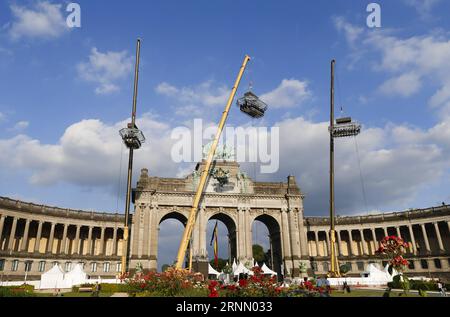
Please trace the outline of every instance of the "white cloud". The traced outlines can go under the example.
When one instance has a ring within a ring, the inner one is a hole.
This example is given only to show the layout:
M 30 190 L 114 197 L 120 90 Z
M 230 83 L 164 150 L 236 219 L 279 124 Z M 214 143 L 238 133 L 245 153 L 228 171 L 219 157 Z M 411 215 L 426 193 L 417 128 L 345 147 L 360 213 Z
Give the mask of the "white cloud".
M 409 97 L 420 90 L 421 86 L 421 81 L 419 76 L 413 72 L 409 73 L 406 73 L 394 78 L 389 79 L 380 86 L 380 91 L 387 95 L 399 95 L 403 97 Z
M 131 73 L 132 69 L 132 57 L 125 51 L 117 52 L 109 51 L 105 53 L 100 52 L 94 47 L 91 51 L 88 62 L 83 62 L 78 64 L 77 67 L 78 76 L 82 79 L 86 81 L 95 83 L 97 86 L 95 90 L 96 94 L 109 94 L 120 90 L 120 88 L 117 84 L 117 81 L 121 80 Z
M 448 176 L 450 165 L 450 119 L 427 130 L 402 126 L 388 125 L 383 128 L 364 128 L 357 139 L 365 190 L 367 197 L 368 210 L 365 209 L 360 179 L 355 142 L 352 138 L 337 140 L 335 152 L 336 173 L 335 178 L 337 212 L 344 214 L 391 208 L 399 209 L 412 207 L 407 204 L 415 199 L 425 185 L 438 184 L 440 177 Z M 328 207 L 328 157 L 329 145 L 328 122 L 316 123 L 300 117 L 283 121 L 278 124 L 280 128 L 280 171 L 275 175 L 259 175 L 259 180 L 266 178 L 281 180 L 290 174 L 297 175 L 297 182 L 305 194 L 305 210 L 307 214 L 325 214 Z
M 65 18 L 62 13 L 61 8 L 61 4 L 53 4 L 47 1 L 39 1 L 30 8 L 24 7 L 25 6 L 11 5 L 10 8 L 14 19 L 9 30 L 9 35 L 15 40 L 25 37 L 32 38 L 57 38 L 69 30 L 66 24 Z
M 69 126 L 56 144 L 45 144 L 26 135 L 19 135 L 9 139 L 0 139 L 0 165 L 4 168 L 17 168 L 31 171 L 30 183 L 37 185 L 53 185 L 60 182 L 83 186 L 113 187 L 117 182 L 120 165 L 121 149 L 125 153 L 118 131 L 127 125 L 125 120 L 114 124 L 107 124 L 95 119 L 81 121 Z M 141 167 L 147 167 L 152 171 L 165 172 L 167 177 L 175 175 L 178 167 L 170 160 L 170 148 L 173 141 L 170 138 L 170 130 L 168 126 L 159 122 L 154 118 L 147 114 L 136 122 L 147 138 L 147 142 L 140 150 L 135 152 L 135 170 L 137 174 Z M 121 171 L 126 170 L 124 165 Z M 123 159 L 124 164 L 127 160 Z
M 213 81 L 206 81 L 195 86 L 185 87 L 178 88 L 166 82 L 160 83 L 154 90 L 159 94 L 167 97 L 175 102 L 175 111 L 177 115 L 185 116 L 200 115 L 205 113 L 205 108 L 209 108 L 219 106 L 224 106 L 230 93 L 230 89 L 223 85 L 216 86 Z
M 28 128 L 29 124 L 29 122 L 27 121 L 19 121 L 14 124 L 14 126 L 6 129 L 9 131 L 15 133 L 21 133 Z M 2 117 L 0 113 L 0 122 L 2 121 Z
M 403 0 L 403 2 L 407 5 L 412 7 L 416 9 L 422 19 L 426 19 L 430 18 L 430 15 L 432 10 L 435 6 L 441 2 L 441 0 Z
M 380 92 L 391 95 L 398 95 L 404 97 L 409 97 L 420 90 L 423 82 L 436 87 L 435 93 L 429 97 L 429 105 L 440 109 L 442 115 L 448 115 L 450 102 L 450 59 L 450 38 L 448 34 L 431 33 L 424 36 L 415 36 L 404 38 L 393 35 L 394 31 L 387 29 L 365 31 L 362 35 L 356 38 L 350 47 L 352 54 L 360 56 L 367 53 L 376 53 L 380 55 L 380 60 L 374 63 L 374 70 L 378 72 L 386 72 L 390 78 L 380 85 Z M 344 31 L 344 35 L 348 38 L 348 29 L 336 28 Z M 341 23 L 349 24 L 345 20 Z
M 211 81 L 206 81 L 198 85 L 180 88 L 166 82 L 160 83 L 154 90 L 159 94 L 167 97 L 174 101 L 175 113 L 180 116 L 194 116 L 201 117 L 208 113 L 207 111 L 213 107 L 224 106 L 229 96 L 231 90 L 224 85 L 218 85 Z M 261 95 L 260 99 L 267 103 L 271 107 L 275 108 L 292 107 L 300 105 L 306 100 L 310 98 L 312 95 L 308 87 L 308 82 L 294 79 L 283 79 L 279 86 L 271 91 Z
M 309 99 L 312 95 L 308 88 L 308 82 L 304 81 L 300 81 L 295 79 L 283 79 L 279 86 L 273 90 L 260 96 L 260 99 L 267 103 L 270 107 L 275 108 L 284 108 L 297 106 L 302 104 L 304 101 Z
M 344 33 L 347 41 L 350 46 L 356 45 L 355 44 L 355 43 L 364 32 L 364 30 L 362 27 L 358 27 L 348 22 L 342 17 L 338 16 L 339 17 L 333 17 L 333 21 L 335 26 L 337 30 Z
M 29 125 L 29 122 L 27 121 L 20 121 L 16 123 L 13 128 L 14 131 L 22 131 L 26 129 Z

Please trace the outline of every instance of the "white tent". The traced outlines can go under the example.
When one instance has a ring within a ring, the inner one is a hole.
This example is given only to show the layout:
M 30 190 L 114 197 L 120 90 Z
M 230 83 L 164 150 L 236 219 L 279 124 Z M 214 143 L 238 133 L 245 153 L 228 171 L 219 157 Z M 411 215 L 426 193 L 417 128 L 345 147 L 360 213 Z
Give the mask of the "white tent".
M 387 272 L 378 268 L 375 264 L 372 263 L 367 266 L 365 271 L 361 274 L 364 278 L 365 275 L 371 281 L 375 282 L 386 283 L 392 280 Z
M 221 274 L 213 268 L 209 263 L 208 265 L 208 275 L 215 275 L 217 277 Z
M 242 263 L 239 263 L 239 264 L 235 270 L 233 271 L 233 275 L 235 276 L 239 276 L 239 274 L 246 274 L 253 275 L 254 273 L 250 270 L 245 267 Z
M 388 276 L 388 279 L 389 277 L 391 282 L 393 278 L 393 277 L 399 274 L 395 269 L 392 269 L 392 275 L 388 273 L 389 264 L 387 264 L 384 269 L 385 274 Z
M 252 261 L 253 259 L 253 267 L 259 267 L 258 262 L 257 264 L 257 260 L 256 262 L 253 258 Z
M 65 274 L 64 279 L 67 283 L 73 286 L 74 285 L 80 285 L 86 282 L 87 278 L 87 276 L 82 267 L 81 264 L 76 264 L 73 269 L 69 272 Z
M 236 269 L 238 265 L 237 266 L 236 259 L 233 259 L 232 269 L 233 273 Z
M 264 275 L 265 274 L 270 275 L 274 276 L 272 275 L 277 275 L 277 273 L 273 271 L 272 271 L 264 262 L 261 268 L 261 269 Z
M 45 289 L 66 288 L 70 288 L 70 284 L 67 283 L 64 279 L 64 272 L 61 267 L 57 264 L 52 268 L 46 272 L 41 275 L 41 280 L 39 285 L 39 289 Z

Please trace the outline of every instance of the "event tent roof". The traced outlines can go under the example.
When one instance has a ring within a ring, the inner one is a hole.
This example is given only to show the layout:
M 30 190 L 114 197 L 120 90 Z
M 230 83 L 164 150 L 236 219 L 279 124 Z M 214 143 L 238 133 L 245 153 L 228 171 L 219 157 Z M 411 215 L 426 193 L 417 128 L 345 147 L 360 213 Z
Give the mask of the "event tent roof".
M 214 275 L 218 276 L 221 274 L 216 270 L 209 264 L 208 265 L 208 275 Z
M 263 273 L 263 274 L 272 275 L 277 275 L 277 273 L 269 268 L 264 262 L 261 268 L 261 269 Z
M 239 264 L 236 269 L 233 273 L 234 276 L 241 274 L 246 274 L 253 275 L 253 272 L 245 267 L 242 263 L 239 263 Z

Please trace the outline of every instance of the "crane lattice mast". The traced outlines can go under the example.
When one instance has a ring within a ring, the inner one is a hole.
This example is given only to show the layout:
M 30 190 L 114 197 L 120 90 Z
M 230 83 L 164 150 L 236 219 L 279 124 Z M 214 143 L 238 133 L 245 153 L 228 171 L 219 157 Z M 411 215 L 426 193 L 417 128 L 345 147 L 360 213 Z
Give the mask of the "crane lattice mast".
M 211 167 L 214 155 L 217 148 L 220 137 L 226 121 L 234 98 L 241 79 L 247 64 L 250 59 L 249 55 L 246 55 L 243 62 L 234 85 L 231 92 L 223 113 L 213 142 L 206 160 L 205 168 L 202 172 L 198 187 L 194 197 L 193 204 L 189 216 L 178 251 L 176 263 L 176 268 L 181 270 L 186 255 L 186 251 L 191 237 L 197 214 L 198 209 L 201 199 Z

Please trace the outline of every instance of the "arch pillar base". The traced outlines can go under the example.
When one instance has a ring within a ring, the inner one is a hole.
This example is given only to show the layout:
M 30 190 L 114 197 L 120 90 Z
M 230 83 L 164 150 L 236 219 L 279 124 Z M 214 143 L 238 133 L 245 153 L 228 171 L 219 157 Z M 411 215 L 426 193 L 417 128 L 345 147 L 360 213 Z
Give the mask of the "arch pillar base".
M 151 271 L 157 271 L 157 264 L 156 260 L 140 258 L 132 258 L 129 263 L 129 271 L 132 272 L 136 272 L 137 265 L 140 264 L 142 265 L 142 269 L 146 272 Z
M 201 273 L 204 277 L 206 280 L 208 277 L 208 261 L 204 260 L 193 260 L 192 265 L 192 271 Z

